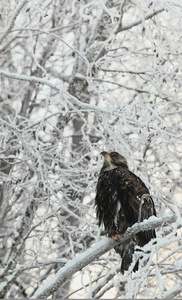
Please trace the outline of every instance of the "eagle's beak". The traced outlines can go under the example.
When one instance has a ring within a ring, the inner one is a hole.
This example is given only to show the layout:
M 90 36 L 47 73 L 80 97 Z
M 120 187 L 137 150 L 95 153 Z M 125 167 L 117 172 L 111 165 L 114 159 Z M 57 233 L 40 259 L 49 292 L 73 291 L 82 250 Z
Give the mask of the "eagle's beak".
M 111 161 L 109 153 L 108 153 L 104 151 L 104 152 L 99 153 L 103 156 L 104 156 L 105 159 L 110 163 L 111 163 Z

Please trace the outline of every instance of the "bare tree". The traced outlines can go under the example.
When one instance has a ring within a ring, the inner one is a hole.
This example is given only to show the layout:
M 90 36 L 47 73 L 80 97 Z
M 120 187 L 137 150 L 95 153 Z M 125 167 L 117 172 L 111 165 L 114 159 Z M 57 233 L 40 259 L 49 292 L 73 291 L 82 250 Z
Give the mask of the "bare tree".
M 0 257 L 1 264 L 0 278 L 0 298 L 44 298 L 50 296 L 54 298 L 76 297 L 99 298 L 109 295 L 115 298 L 180 298 L 182 289 L 181 274 L 181 188 L 182 184 L 181 105 L 181 41 L 182 7 L 181 1 L 126 1 L 77 1 L 39 0 L 7 1 L 1 0 L 0 52 L 0 76 L 1 80 L 0 111 Z M 149 188 L 157 210 L 157 217 L 132 227 L 121 237 L 119 242 L 123 242 L 138 230 L 149 228 L 157 228 L 157 243 L 150 243 L 144 247 L 145 253 L 138 272 L 133 275 L 130 269 L 124 276 L 119 273 L 120 258 L 112 249 L 116 243 L 111 239 L 103 238 L 104 232 L 98 227 L 94 208 L 95 186 L 102 162 L 99 153 L 104 150 L 115 150 L 126 156 L 133 171 L 140 176 Z M 74 284 L 75 277 L 80 284 L 77 288 Z M 151 250 L 148 256 L 148 246 Z

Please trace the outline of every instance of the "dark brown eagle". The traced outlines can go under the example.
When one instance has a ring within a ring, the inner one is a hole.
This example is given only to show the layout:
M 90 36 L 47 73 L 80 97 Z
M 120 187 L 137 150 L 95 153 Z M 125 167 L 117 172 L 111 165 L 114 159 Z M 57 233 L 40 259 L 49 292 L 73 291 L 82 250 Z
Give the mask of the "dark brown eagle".
M 114 237 L 117 239 L 118 234 L 123 234 L 127 228 L 133 225 L 134 223 L 143 221 L 153 215 L 156 216 L 156 212 L 153 201 L 146 186 L 142 180 L 128 169 L 127 161 L 123 156 L 116 152 L 101 152 L 105 159 L 99 177 L 96 189 L 96 196 L 95 200 L 96 210 L 96 214 L 99 221 L 99 227 L 102 223 L 109 237 Z M 115 247 L 116 252 L 119 253 L 122 259 L 121 266 L 121 273 L 127 270 L 131 264 L 136 245 L 142 247 L 152 239 L 156 237 L 155 230 L 149 230 L 147 231 L 139 232 L 138 234 L 125 242 Z M 132 271 L 137 271 L 139 261 L 137 261 Z

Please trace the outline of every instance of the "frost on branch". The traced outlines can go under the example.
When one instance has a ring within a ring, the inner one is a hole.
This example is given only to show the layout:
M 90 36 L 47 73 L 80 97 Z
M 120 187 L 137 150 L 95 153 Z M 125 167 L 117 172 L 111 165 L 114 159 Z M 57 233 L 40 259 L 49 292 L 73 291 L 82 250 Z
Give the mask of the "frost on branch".
M 97 244 L 69 262 L 61 269 L 58 272 L 49 282 L 46 282 L 44 286 L 37 290 L 35 294 L 30 298 L 34 299 L 41 298 L 46 298 L 50 296 L 54 292 L 58 290 L 59 287 L 75 273 L 106 252 L 111 249 L 119 243 L 122 243 L 131 237 L 132 235 L 144 230 L 157 228 L 159 226 L 166 223 L 173 223 L 176 219 L 174 215 L 168 215 L 158 219 L 155 217 L 150 217 L 149 220 L 144 221 L 143 224 L 138 223 L 134 225 L 126 231 L 126 233 L 121 236 L 118 241 L 114 241 L 114 239 L 106 238 Z
M 181 160 L 182 156 L 181 133 L 181 43 L 182 9 L 181 4 L 174 1 L 102 1 L 17 1 L 2 1 L 0 39 L 0 167 L 0 298 L 31 298 L 50 282 L 77 259 L 81 258 L 83 253 L 92 252 L 104 239 L 104 230 L 98 227 L 94 206 L 95 188 L 102 161 L 99 153 L 104 150 L 116 150 L 128 158 L 130 169 L 142 178 L 149 189 L 155 203 L 158 219 L 167 214 L 175 216 L 176 222 L 157 225 L 157 245 L 148 244 L 144 248 L 145 253 L 138 272 L 133 275 L 130 271 L 124 276 L 118 273 L 120 258 L 112 249 L 100 256 L 94 257 L 78 272 L 72 272 L 63 285 L 48 295 L 55 298 L 102 298 L 165 298 L 181 297 L 181 281 L 179 275 L 182 266 L 181 251 Z M 146 254 L 151 246 L 151 255 Z

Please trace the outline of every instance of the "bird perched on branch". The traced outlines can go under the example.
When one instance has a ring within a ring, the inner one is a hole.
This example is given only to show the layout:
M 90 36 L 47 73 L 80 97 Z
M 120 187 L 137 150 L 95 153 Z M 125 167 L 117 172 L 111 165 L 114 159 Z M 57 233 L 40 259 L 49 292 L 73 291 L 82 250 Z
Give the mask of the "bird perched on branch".
M 104 158 L 104 162 L 100 172 L 96 189 L 96 196 L 95 200 L 96 210 L 96 214 L 99 221 L 99 227 L 102 223 L 109 237 L 114 237 L 117 241 L 118 237 L 118 234 L 123 234 L 127 228 L 137 222 L 141 222 L 145 219 L 147 219 L 151 216 L 156 216 L 156 212 L 153 201 L 146 186 L 142 180 L 128 169 L 127 161 L 123 156 L 116 152 L 102 152 L 101 154 Z M 131 264 L 135 250 L 135 246 L 143 247 L 146 244 L 152 239 L 156 237 L 155 230 L 149 230 L 140 232 L 125 242 L 115 247 L 116 252 L 119 253 L 122 259 L 121 266 L 121 273 L 127 270 Z M 138 270 L 139 261 L 137 260 L 133 268 L 134 272 Z

